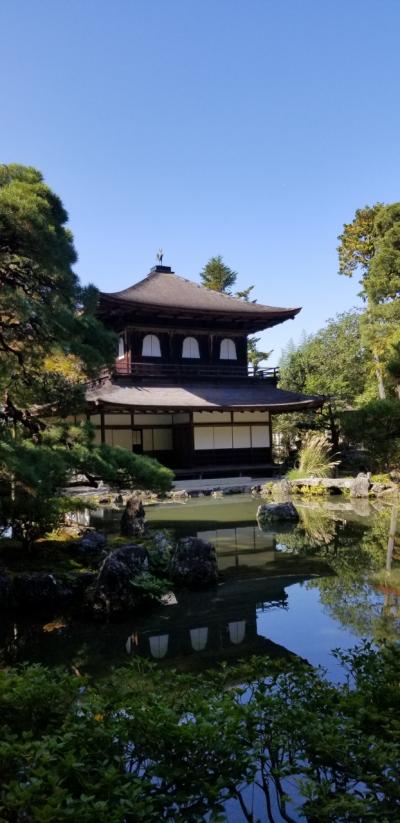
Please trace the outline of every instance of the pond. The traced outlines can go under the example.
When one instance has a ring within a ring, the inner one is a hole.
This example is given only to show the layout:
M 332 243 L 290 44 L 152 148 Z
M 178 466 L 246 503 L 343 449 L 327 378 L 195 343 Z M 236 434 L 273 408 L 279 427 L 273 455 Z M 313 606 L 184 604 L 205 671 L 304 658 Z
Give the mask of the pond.
M 145 613 L 120 622 L 96 623 L 61 614 L 45 619 L 4 617 L 0 631 L 0 656 L 3 664 L 23 661 L 72 666 L 79 671 L 100 676 L 135 656 L 147 657 L 165 666 L 188 670 L 199 670 L 224 660 L 235 661 L 255 654 L 287 657 L 295 654 L 315 665 L 325 665 L 330 676 L 336 679 L 338 670 L 330 651 L 336 647 L 349 648 L 364 636 L 376 642 L 400 635 L 400 593 L 378 573 L 385 568 L 391 507 L 362 500 L 352 503 L 342 497 L 323 502 L 310 500 L 297 503 L 301 522 L 263 531 L 257 526 L 256 513 L 260 500 L 248 495 L 232 495 L 216 499 L 205 497 L 181 503 L 158 504 L 147 507 L 147 519 L 152 527 L 167 529 L 178 536 L 195 534 L 215 544 L 221 578 L 219 585 L 213 589 L 197 592 L 180 591 L 174 604 L 153 607 Z M 109 531 L 117 531 L 120 514 L 104 508 L 93 515 L 94 524 Z

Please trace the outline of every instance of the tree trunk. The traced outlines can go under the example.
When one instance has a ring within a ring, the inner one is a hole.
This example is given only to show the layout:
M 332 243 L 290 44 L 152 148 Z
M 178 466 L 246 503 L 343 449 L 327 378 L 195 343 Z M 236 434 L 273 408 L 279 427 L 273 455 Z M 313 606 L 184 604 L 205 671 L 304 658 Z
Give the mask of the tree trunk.
M 328 416 L 330 431 L 332 448 L 335 453 L 339 447 L 339 429 L 336 423 L 334 413 L 330 402 L 327 407 L 328 411 Z
M 375 372 L 378 384 L 378 389 L 379 399 L 386 399 L 386 392 L 383 379 L 382 368 L 380 363 L 379 356 L 375 353 L 373 353 L 373 358 L 375 365 Z

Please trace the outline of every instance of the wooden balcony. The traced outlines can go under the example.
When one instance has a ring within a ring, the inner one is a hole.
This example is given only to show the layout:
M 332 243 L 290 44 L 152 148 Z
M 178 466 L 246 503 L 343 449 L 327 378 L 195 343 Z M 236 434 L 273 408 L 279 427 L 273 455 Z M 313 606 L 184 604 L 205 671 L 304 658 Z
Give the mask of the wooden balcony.
M 230 365 L 226 364 L 174 363 L 134 362 L 129 365 L 124 362 L 118 363 L 117 360 L 113 372 L 116 376 L 130 376 L 140 378 L 158 378 L 180 382 L 186 382 L 194 380 L 231 380 L 251 378 L 258 380 L 265 380 L 276 385 L 279 379 L 279 369 L 275 367 L 254 369 L 254 367 L 234 364 Z

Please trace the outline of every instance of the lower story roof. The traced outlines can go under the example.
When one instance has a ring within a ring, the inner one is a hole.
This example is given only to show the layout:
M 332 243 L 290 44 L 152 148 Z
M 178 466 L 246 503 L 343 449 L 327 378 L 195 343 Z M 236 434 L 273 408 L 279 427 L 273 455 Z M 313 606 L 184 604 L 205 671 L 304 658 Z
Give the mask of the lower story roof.
M 305 395 L 280 389 L 264 381 L 248 382 L 240 385 L 209 383 L 174 386 L 156 385 L 125 385 L 108 381 L 97 386 L 93 386 L 87 390 L 86 397 L 89 404 L 98 407 L 114 407 L 119 409 L 126 408 L 139 411 L 170 410 L 178 411 L 225 410 L 233 409 L 260 410 L 265 409 L 275 413 L 306 410 L 321 407 L 324 401 L 323 397 Z

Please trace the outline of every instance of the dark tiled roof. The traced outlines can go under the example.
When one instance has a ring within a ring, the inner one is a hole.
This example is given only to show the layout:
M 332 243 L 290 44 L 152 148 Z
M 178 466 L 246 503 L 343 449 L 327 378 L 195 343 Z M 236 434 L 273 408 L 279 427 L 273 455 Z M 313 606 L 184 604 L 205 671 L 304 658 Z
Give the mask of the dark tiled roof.
M 127 407 L 139 410 L 207 410 L 240 409 L 255 410 L 266 409 L 277 412 L 293 411 L 321 407 L 324 398 L 304 395 L 279 389 L 263 381 L 254 381 L 254 385 L 231 385 L 203 384 L 179 386 L 129 385 L 115 384 L 110 381 L 102 385 L 88 389 L 86 397 L 88 402 L 106 406 Z
M 104 308 L 109 302 L 135 306 L 152 306 L 160 308 L 191 310 L 202 312 L 233 314 L 251 318 L 262 317 L 277 318 L 278 321 L 294 317 L 301 308 L 291 308 L 273 307 L 245 301 L 241 299 L 209 289 L 199 284 L 192 282 L 169 271 L 152 271 L 146 278 L 124 290 L 112 293 L 101 293 L 100 306 Z

